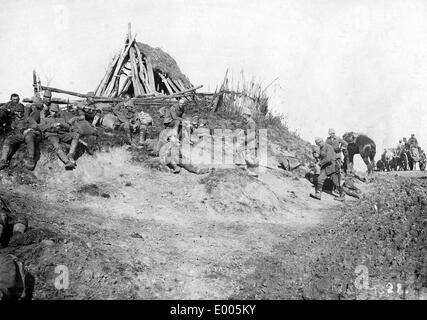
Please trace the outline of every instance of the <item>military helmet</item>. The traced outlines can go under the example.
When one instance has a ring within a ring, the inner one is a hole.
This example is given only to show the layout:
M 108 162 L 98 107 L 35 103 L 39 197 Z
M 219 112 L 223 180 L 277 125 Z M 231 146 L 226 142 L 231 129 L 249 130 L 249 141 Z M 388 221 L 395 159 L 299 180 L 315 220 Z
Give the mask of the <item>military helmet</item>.
M 43 96 L 44 97 L 46 97 L 51 98 L 52 96 L 52 94 L 50 90 L 45 90 Z
M 332 128 L 331 127 L 328 131 L 329 136 L 331 134 L 335 134 L 335 130 Z
M 249 115 L 250 117 L 251 113 L 251 112 L 249 108 L 245 107 L 242 109 L 242 115 Z
M 60 110 L 59 106 L 56 104 L 51 104 L 49 108 L 50 111 L 55 112 L 59 112 Z
M 18 104 L 14 104 L 11 110 L 13 112 L 24 112 L 24 106 L 20 103 L 16 103 Z
M 323 142 L 323 139 L 319 137 L 316 137 L 315 140 L 316 145 L 318 143 Z

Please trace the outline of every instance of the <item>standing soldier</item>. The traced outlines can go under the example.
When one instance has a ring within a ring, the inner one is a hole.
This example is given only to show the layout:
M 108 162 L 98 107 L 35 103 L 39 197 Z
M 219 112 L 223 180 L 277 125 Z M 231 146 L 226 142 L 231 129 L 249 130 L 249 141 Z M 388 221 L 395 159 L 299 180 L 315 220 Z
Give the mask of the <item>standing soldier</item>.
M 411 138 L 408 141 L 408 145 L 409 143 L 410 148 L 418 148 L 418 142 L 415 136 L 415 134 L 411 134 Z
M 10 130 L 8 137 L 4 141 L 0 163 L 0 170 L 1 170 L 9 166 L 9 159 L 13 151 L 17 149 L 21 144 L 25 142 L 27 147 L 28 156 L 24 161 L 25 167 L 29 170 L 33 170 L 35 166 L 35 149 L 36 145 L 41 139 L 41 133 L 38 128 L 38 126 L 34 119 L 30 117 L 26 118 L 24 116 L 24 106 L 21 104 L 15 104 L 12 109 L 12 118 Z
M 332 146 L 334 150 L 335 154 L 336 163 L 339 168 L 339 170 L 341 170 L 343 162 L 342 163 L 341 155 L 341 151 L 343 154 L 345 159 L 348 159 L 348 149 L 347 151 L 348 144 L 345 140 L 335 135 L 335 130 L 331 128 L 331 129 L 328 130 L 329 137 L 326 139 L 326 143 Z
M 60 112 L 59 106 L 55 104 L 51 104 L 49 107 L 49 113 L 41 122 L 40 126 L 42 131 L 47 139 L 53 146 L 56 152 L 58 157 L 65 165 L 65 169 L 74 169 L 75 167 L 74 156 L 76 151 L 80 136 L 78 132 L 71 132 L 71 127 L 65 118 L 61 117 Z M 68 155 L 66 155 L 61 146 L 60 142 L 70 143 L 70 149 Z
M 345 194 L 340 182 L 340 174 L 336 164 L 336 156 L 334 150 L 330 145 L 326 143 L 320 138 L 316 138 L 315 141 L 316 145 L 320 147 L 319 154 L 319 160 L 318 164 L 320 167 L 320 173 L 318 177 L 317 182 L 315 185 L 315 194 L 310 194 L 310 196 L 316 199 L 321 200 L 321 195 L 324 183 L 327 178 L 330 178 L 338 191 L 340 196 L 335 198 L 336 200 L 343 201 L 345 197 Z

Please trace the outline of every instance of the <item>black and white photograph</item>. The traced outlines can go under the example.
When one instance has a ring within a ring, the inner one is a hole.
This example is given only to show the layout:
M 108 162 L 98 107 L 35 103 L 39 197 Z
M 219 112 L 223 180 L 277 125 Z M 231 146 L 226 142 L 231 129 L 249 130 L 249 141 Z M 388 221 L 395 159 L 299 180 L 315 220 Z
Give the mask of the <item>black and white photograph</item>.
M 86 300 L 167 301 L 161 312 L 175 319 L 233 316 L 251 319 L 262 316 L 262 301 L 317 300 L 427 300 L 427 72 L 427 0 L 157 0 L 38 0 L 1 0 L 0 13 L 0 300 Z

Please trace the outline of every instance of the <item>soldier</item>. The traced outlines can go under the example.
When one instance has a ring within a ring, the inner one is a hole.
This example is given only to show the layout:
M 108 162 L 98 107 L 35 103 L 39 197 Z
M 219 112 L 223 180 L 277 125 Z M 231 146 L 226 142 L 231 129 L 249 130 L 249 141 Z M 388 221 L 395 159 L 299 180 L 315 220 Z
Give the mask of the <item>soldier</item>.
M 247 130 L 255 130 L 256 128 L 256 124 L 252 117 L 251 111 L 247 108 L 245 108 L 245 109 L 242 114 L 243 114 L 244 119 L 244 123 L 246 127 Z
M 138 126 L 139 126 L 140 135 L 139 144 L 143 146 L 146 142 L 148 127 L 153 125 L 153 120 L 151 116 L 147 113 L 143 111 L 141 111 L 137 113 L 136 123 L 137 122 L 139 122 Z
M 165 110 L 164 117 L 164 121 L 163 121 L 165 128 L 172 128 L 178 133 L 178 137 L 182 136 L 181 135 L 181 123 L 183 119 L 183 115 L 185 111 L 183 101 L 179 101 L 167 109 Z
M 2 105 L 0 108 L 7 111 L 9 113 L 10 113 L 13 107 L 17 105 L 22 105 L 20 106 L 25 107 L 20 102 L 20 98 L 18 94 L 14 93 L 10 95 L 10 101 Z
M 402 141 L 403 140 L 399 140 L 399 142 L 396 148 L 396 155 L 399 156 L 400 156 L 401 151 L 404 149 L 404 145 Z
M 348 149 L 347 151 L 348 144 L 345 140 L 335 135 L 335 130 L 331 128 L 331 129 L 328 130 L 329 137 L 326 139 L 326 143 L 332 146 L 335 152 L 337 165 L 340 169 L 341 170 L 343 163 L 341 157 L 341 151 L 346 159 L 348 159 Z
M 411 137 L 408 141 L 408 145 L 409 143 L 410 148 L 418 148 L 418 143 L 417 139 L 416 139 L 414 134 L 411 134 Z
M 28 226 L 28 221 L 24 214 L 19 213 L 15 212 L 12 212 L 5 201 L 0 197 L 0 246 L 2 245 L 3 237 L 5 229 L 7 225 L 13 225 L 12 236 L 9 240 L 9 245 L 17 244 L 22 237 Z
M 120 122 L 114 125 L 117 129 L 125 131 L 128 142 L 130 145 L 132 142 L 132 134 L 140 134 L 140 126 L 141 124 L 137 114 L 135 114 L 134 105 L 131 99 L 120 103 L 119 103 L 113 108 L 113 112 Z M 130 96 L 128 95 L 125 97 L 130 98 Z
M 49 107 L 49 114 L 41 120 L 40 126 L 42 131 L 47 139 L 54 147 L 58 157 L 65 165 L 65 169 L 69 170 L 75 168 L 75 164 L 74 157 L 76 151 L 80 136 L 78 132 L 71 132 L 71 127 L 64 117 L 61 117 L 60 112 L 59 106 L 52 103 Z M 62 148 L 60 144 L 61 142 L 70 143 L 70 149 L 68 155 L 66 155 Z
M 404 147 L 404 150 L 409 150 L 410 145 L 409 144 L 406 137 L 403 137 L 403 139 L 402 143 Z
M 327 178 L 330 178 L 338 191 L 339 191 L 339 197 L 335 198 L 337 200 L 342 201 L 346 198 L 342 187 L 340 181 L 340 174 L 338 169 L 336 165 L 336 156 L 334 150 L 330 145 L 326 143 L 320 138 L 316 138 L 315 141 L 316 145 L 320 147 L 319 160 L 318 164 L 320 167 L 320 173 L 318 177 L 317 182 L 315 185 L 315 194 L 310 194 L 310 196 L 316 199 L 321 200 L 321 195 L 324 183 Z
M 50 90 L 45 90 L 43 94 L 43 96 L 42 100 L 36 97 L 34 98 L 34 102 L 30 106 L 28 111 L 26 111 L 28 116 L 30 115 L 35 119 L 37 123 L 40 123 L 49 113 L 49 111 L 52 106 L 56 109 L 56 107 L 60 107 L 56 104 L 52 103 L 52 94 Z
M 15 104 L 12 110 L 13 116 L 11 123 L 10 131 L 7 138 L 5 140 L 3 145 L 2 154 L 0 161 L 0 171 L 8 166 L 9 166 L 9 159 L 13 151 L 15 151 L 22 143 L 26 142 L 28 156 L 24 161 L 25 167 L 29 170 L 33 170 L 35 166 L 35 153 L 36 143 L 40 142 L 41 138 L 41 133 L 35 120 L 32 117 L 24 118 L 24 106 L 21 104 Z

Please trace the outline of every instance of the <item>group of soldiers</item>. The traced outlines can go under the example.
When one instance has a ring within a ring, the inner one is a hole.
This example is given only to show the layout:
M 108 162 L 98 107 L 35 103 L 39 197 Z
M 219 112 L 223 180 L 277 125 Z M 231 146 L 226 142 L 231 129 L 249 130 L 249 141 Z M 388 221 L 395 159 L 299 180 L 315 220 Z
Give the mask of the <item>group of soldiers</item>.
M 405 138 L 404 136 L 402 140 L 399 140 L 399 143 L 396 148 L 396 152 L 398 155 L 403 151 L 409 150 L 410 151 L 416 149 L 420 152 L 422 151 L 418 144 L 418 141 L 414 134 L 411 134 L 411 137 L 408 141 L 406 137 Z
M 106 110 L 98 109 L 93 101 L 89 100 L 75 104 L 69 104 L 65 107 L 61 107 L 57 104 L 52 103 L 52 92 L 45 89 L 42 99 L 34 98 L 33 103 L 24 106 L 20 101 L 19 95 L 15 93 L 11 95 L 10 101 L 0 106 L 0 121 L 1 125 L 0 132 L 5 135 L 0 162 L 0 170 L 9 166 L 11 158 L 20 145 L 25 143 L 27 152 L 23 165 L 29 170 L 35 170 L 37 145 L 44 139 L 53 147 L 59 159 L 64 163 L 65 169 L 70 170 L 76 168 L 76 161 L 75 156 L 79 142 L 83 144 L 89 153 L 93 152 L 92 148 L 95 142 L 97 133 L 95 126 L 101 126 L 115 130 L 123 130 L 126 134 L 128 143 L 143 144 L 146 138 L 148 128 L 153 122 L 151 116 L 143 111 L 135 112 L 132 108 L 132 100 L 127 99 L 113 106 Z M 63 150 L 62 143 L 69 144 L 68 154 Z M 139 136 L 138 140 L 133 139 L 135 135 Z
M 342 174 L 341 170 L 343 162 L 341 158 L 341 153 L 343 153 L 344 157 L 348 156 L 348 152 L 347 148 L 348 144 L 345 140 L 336 135 L 334 129 L 329 129 L 328 132 L 329 136 L 324 140 L 318 136 L 315 140 L 315 145 L 313 148 L 313 156 L 316 162 L 314 182 L 315 188 L 315 193 L 309 195 L 316 199 L 321 200 L 321 196 L 324 184 L 327 179 L 331 179 L 335 188 L 340 195 L 334 199 L 340 201 L 344 201 L 345 197 L 345 194 L 342 182 Z

